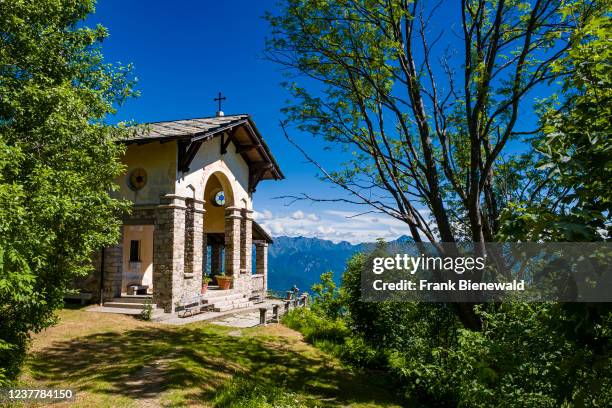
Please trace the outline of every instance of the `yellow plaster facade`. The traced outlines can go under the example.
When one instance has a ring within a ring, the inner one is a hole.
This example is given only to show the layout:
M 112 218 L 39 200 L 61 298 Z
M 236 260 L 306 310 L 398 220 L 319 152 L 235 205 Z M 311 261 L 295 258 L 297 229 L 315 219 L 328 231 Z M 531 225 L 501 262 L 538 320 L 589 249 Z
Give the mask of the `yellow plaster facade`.
M 154 225 L 124 225 L 123 242 L 123 269 L 121 289 L 121 293 L 127 293 L 127 285 L 140 285 L 147 286 L 151 293 L 153 288 L 153 243 Z M 130 249 L 131 241 L 139 241 L 139 262 L 130 262 Z
M 154 205 L 159 204 L 160 196 L 174 192 L 174 188 L 176 177 L 177 149 L 176 142 L 171 142 L 165 143 L 155 142 L 141 145 L 135 144 L 131 144 L 127 146 L 125 155 L 122 160 L 126 167 L 126 172 L 115 180 L 120 189 L 115 193 L 115 196 L 129 200 L 136 205 Z M 144 187 L 140 190 L 136 191 L 130 188 L 129 177 L 130 173 L 136 168 L 143 168 L 147 174 L 147 181 Z

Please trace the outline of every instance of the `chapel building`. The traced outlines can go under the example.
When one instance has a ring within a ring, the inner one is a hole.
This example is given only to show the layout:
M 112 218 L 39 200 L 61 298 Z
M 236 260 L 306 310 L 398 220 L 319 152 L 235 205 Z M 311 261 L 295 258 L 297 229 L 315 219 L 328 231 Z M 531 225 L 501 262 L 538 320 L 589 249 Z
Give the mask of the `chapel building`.
M 133 204 L 130 214 L 124 216 L 121 241 L 116 246 L 105 248 L 94 258 L 95 272 L 89 279 L 86 286 L 93 294 L 93 300 L 109 305 L 123 305 L 136 296 L 151 298 L 152 304 L 166 313 L 174 313 L 185 300 L 203 294 L 203 276 L 209 275 L 213 279 L 208 291 L 218 290 L 216 276 L 224 275 L 232 278 L 231 286 L 219 311 L 249 306 L 252 299 L 265 297 L 267 289 L 267 249 L 272 239 L 253 219 L 253 194 L 261 181 L 284 179 L 283 175 L 269 148 L 249 115 L 227 115 L 219 111 L 216 117 L 149 123 L 134 136 L 121 142 L 127 145 L 123 160 L 127 172 L 116 180 L 119 190 L 112 193 L 117 197 L 130 200 Z

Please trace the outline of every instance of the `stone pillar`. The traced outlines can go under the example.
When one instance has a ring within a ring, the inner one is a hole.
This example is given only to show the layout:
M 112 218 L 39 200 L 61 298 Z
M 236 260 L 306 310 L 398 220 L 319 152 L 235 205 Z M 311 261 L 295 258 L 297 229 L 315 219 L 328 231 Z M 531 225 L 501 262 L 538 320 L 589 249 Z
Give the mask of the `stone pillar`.
M 227 207 L 225 211 L 225 275 L 234 277 L 233 286 L 234 289 L 241 290 L 240 286 L 240 268 L 241 248 L 240 244 L 241 236 L 241 224 L 242 216 L 238 207 Z
M 104 301 L 110 301 L 115 297 L 121 296 L 121 289 L 123 269 L 123 226 L 121 229 L 121 240 L 118 244 L 111 247 L 106 247 L 104 250 L 103 266 L 104 264 L 104 286 L 103 295 Z
M 185 199 L 186 206 L 185 217 L 185 239 L 183 283 L 183 291 L 186 297 L 192 297 L 200 294 L 202 282 L 202 271 L 204 247 L 203 239 L 204 239 L 203 225 L 204 213 L 204 203 L 202 200 L 190 199 Z
M 252 273 L 252 228 L 253 216 L 252 218 L 253 211 L 248 209 L 242 209 L 240 251 L 241 261 L 241 273 L 250 276 Z
M 222 252 L 221 249 L 222 249 L 220 244 L 214 243 L 216 244 L 211 244 L 211 275 L 217 275 L 221 273 Z
M 184 277 L 185 247 L 185 217 L 186 207 L 184 198 L 169 194 L 161 197 L 161 205 L 157 206 L 154 235 L 154 252 L 153 269 L 154 303 L 163 309 L 167 313 L 174 312 L 176 305 L 182 295 Z
M 265 294 L 267 291 L 267 286 L 268 278 L 267 280 L 268 268 L 268 242 L 258 242 L 255 244 L 256 250 L 256 273 L 263 275 L 263 289 Z

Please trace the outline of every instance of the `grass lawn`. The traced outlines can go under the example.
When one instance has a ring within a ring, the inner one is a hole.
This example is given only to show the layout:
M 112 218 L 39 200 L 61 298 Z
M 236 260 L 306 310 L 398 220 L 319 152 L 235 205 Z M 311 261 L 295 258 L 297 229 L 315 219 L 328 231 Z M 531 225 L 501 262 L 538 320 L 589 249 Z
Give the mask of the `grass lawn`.
M 303 342 L 300 334 L 281 325 L 273 325 L 240 330 L 218 326 L 203 322 L 178 327 L 140 321 L 128 316 L 86 312 L 78 309 L 65 309 L 59 312 L 59 324 L 35 336 L 21 379 L 21 386 L 75 389 L 77 397 L 75 402 L 57 405 L 96 407 L 212 406 L 224 392 L 226 396 L 238 379 L 251 381 L 268 389 L 278 388 L 308 406 L 397 407 L 383 378 L 378 375 L 351 371 L 343 366 L 334 358 Z M 234 405 L 225 398 L 226 407 Z

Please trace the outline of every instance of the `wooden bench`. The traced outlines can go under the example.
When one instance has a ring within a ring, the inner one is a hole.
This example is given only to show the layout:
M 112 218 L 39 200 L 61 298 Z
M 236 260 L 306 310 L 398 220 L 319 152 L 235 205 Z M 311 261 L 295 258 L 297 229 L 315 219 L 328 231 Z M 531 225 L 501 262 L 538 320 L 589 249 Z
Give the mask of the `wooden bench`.
M 261 303 L 265 301 L 265 294 L 261 292 L 253 292 L 250 297 L 249 300 L 256 304 Z
M 189 316 L 193 316 L 195 311 L 199 314 L 202 310 L 202 304 L 201 306 L 202 296 L 200 295 L 187 298 L 181 299 L 178 304 L 178 308 L 182 308 L 178 312 L 178 316 L 181 317 L 187 317 L 187 313 L 189 313 Z M 181 312 L 183 312 L 182 316 L 181 316 Z

